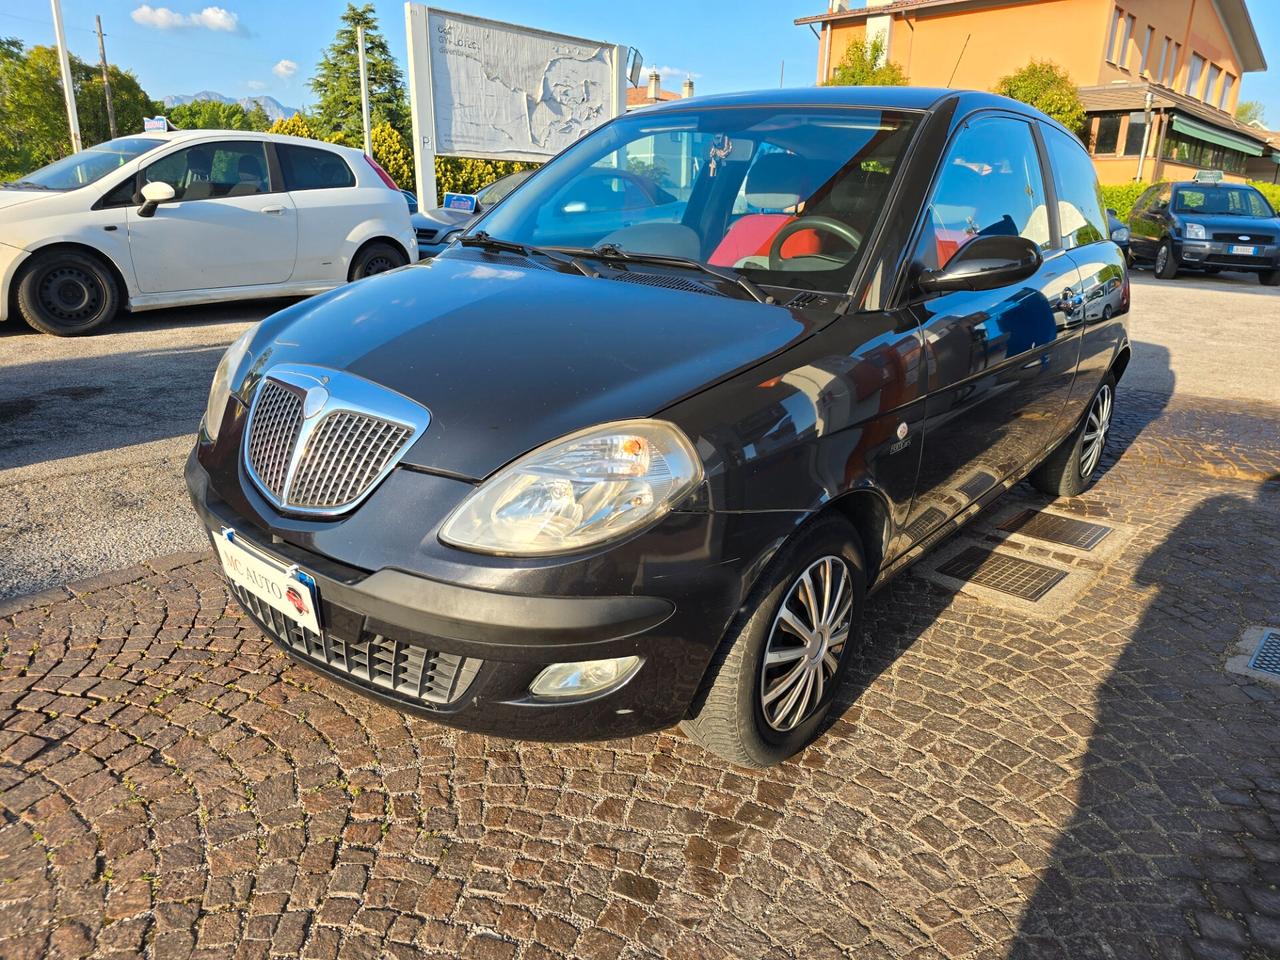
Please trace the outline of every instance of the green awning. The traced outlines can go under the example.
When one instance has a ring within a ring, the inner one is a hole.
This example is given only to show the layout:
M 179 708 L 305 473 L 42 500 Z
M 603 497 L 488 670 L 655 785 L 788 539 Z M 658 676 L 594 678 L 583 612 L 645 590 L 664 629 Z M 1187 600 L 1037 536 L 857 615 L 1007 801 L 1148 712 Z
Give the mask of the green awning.
M 1189 137 L 1219 146 L 1238 151 L 1248 156 L 1258 157 L 1263 156 L 1266 151 L 1262 144 L 1252 140 L 1175 113 L 1172 120 L 1172 126 L 1175 131 Z

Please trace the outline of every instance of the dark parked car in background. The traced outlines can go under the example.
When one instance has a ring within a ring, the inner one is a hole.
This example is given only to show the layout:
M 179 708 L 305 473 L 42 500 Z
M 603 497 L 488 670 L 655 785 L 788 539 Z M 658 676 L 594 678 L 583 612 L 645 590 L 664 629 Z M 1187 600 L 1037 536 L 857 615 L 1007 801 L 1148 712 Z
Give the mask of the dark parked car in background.
M 507 175 L 487 185 L 476 193 L 476 212 L 443 207 L 438 207 L 422 211 L 414 207 L 412 219 L 417 238 L 420 259 L 434 256 L 472 224 L 481 215 L 505 197 L 529 176 L 531 170 L 522 170 Z
M 1280 286 L 1280 217 L 1257 188 L 1244 184 L 1222 182 L 1219 174 L 1202 174 L 1197 180 L 1154 185 L 1141 196 L 1130 215 L 1130 249 L 1134 262 L 1151 264 L 1158 279 L 1173 279 L 1181 269 L 1198 269 L 1212 274 L 1224 270 L 1257 273 L 1263 286 Z
M 239 604 L 286 653 L 320 673 L 403 711 L 503 737 L 580 741 L 628 736 L 680 723 L 697 742 L 731 762 L 762 767 L 786 759 L 818 735 L 859 642 L 865 598 L 1022 479 L 1055 496 L 1081 493 L 1097 472 L 1130 347 L 1124 321 L 1130 290 L 1087 153 L 1068 131 L 1029 107 L 990 94 L 898 87 L 830 87 L 674 101 L 615 119 L 566 149 L 437 258 L 286 308 L 247 332 L 219 363 L 186 479 Z

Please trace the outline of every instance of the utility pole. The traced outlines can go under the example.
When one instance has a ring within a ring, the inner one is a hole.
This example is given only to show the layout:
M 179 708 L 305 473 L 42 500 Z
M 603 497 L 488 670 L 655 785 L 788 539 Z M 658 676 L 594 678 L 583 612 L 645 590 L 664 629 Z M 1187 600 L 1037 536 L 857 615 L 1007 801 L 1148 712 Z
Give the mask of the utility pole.
M 59 58 L 62 82 L 67 110 L 72 152 L 79 152 L 82 148 L 80 130 L 75 100 L 73 81 L 68 54 L 65 41 L 59 0 L 51 0 L 56 42 Z
M 372 158 L 367 59 L 365 47 L 365 37 L 364 28 L 361 24 L 357 29 L 357 36 L 362 116 L 364 147 L 364 152 Z
M 785 60 L 782 60 L 781 64 L 780 75 L 780 81 L 779 85 L 781 89 L 785 85 Z
M 1145 163 L 1151 139 L 1151 129 L 1153 121 L 1153 114 L 1154 94 L 1149 88 L 1145 94 L 1144 107 L 1144 131 L 1141 151 L 1139 157 L 1137 174 L 1134 178 L 1135 182 L 1142 182 L 1145 171 Z
M 110 135 L 113 140 L 118 136 L 110 80 L 100 16 L 95 16 L 96 28 L 99 48 L 101 69 L 104 87 Z

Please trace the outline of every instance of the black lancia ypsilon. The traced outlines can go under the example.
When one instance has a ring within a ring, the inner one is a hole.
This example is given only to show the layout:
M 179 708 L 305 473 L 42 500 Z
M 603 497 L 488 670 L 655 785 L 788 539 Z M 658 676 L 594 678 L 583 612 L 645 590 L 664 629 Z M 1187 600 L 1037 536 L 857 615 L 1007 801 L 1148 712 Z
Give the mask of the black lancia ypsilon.
M 437 258 L 318 296 L 268 317 L 233 344 L 218 368 L 186 480 L 239 604 L 285 652 L 322 674 L 399 709 L 502 737 L 554 740 L 610 739 L 679 724 L 696 741 L 733 763 L 761 766 L 784 760 L 816 737 L 852 655 L 866 596 L 1024 477 L 1049 494 L 1078 494 L 1099 468 L 1117 385 L 1128 361 L 1128 280 L 1087 154 L 1071 133 L 1032 109 L 992 95 L 914 88 L 822 88 L 680 100 L 613 119 L 546 164 Z

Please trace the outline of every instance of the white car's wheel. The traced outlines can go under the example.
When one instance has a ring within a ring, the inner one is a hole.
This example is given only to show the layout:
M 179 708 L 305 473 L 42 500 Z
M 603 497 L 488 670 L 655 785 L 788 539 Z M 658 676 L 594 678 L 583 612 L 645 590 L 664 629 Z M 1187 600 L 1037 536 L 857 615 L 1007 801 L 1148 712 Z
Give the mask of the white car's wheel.
M 57 250 L 36 254 L 25 264 L 17 280 L 17 306 L 24 320 L 36 330 L 57 336 L 73 336 L 86 334 L 111 321 L 119 310 L 121 298 L 117 283 L 109 269 L 98 257 L 76 250 Z
M 384 242 L 376 242 L 365 245 L 357 254 L 352 264 L 348 280 L 358 280 L 397 268 L 408 263 L 408 259 L 402 250 L 392 244 Z

